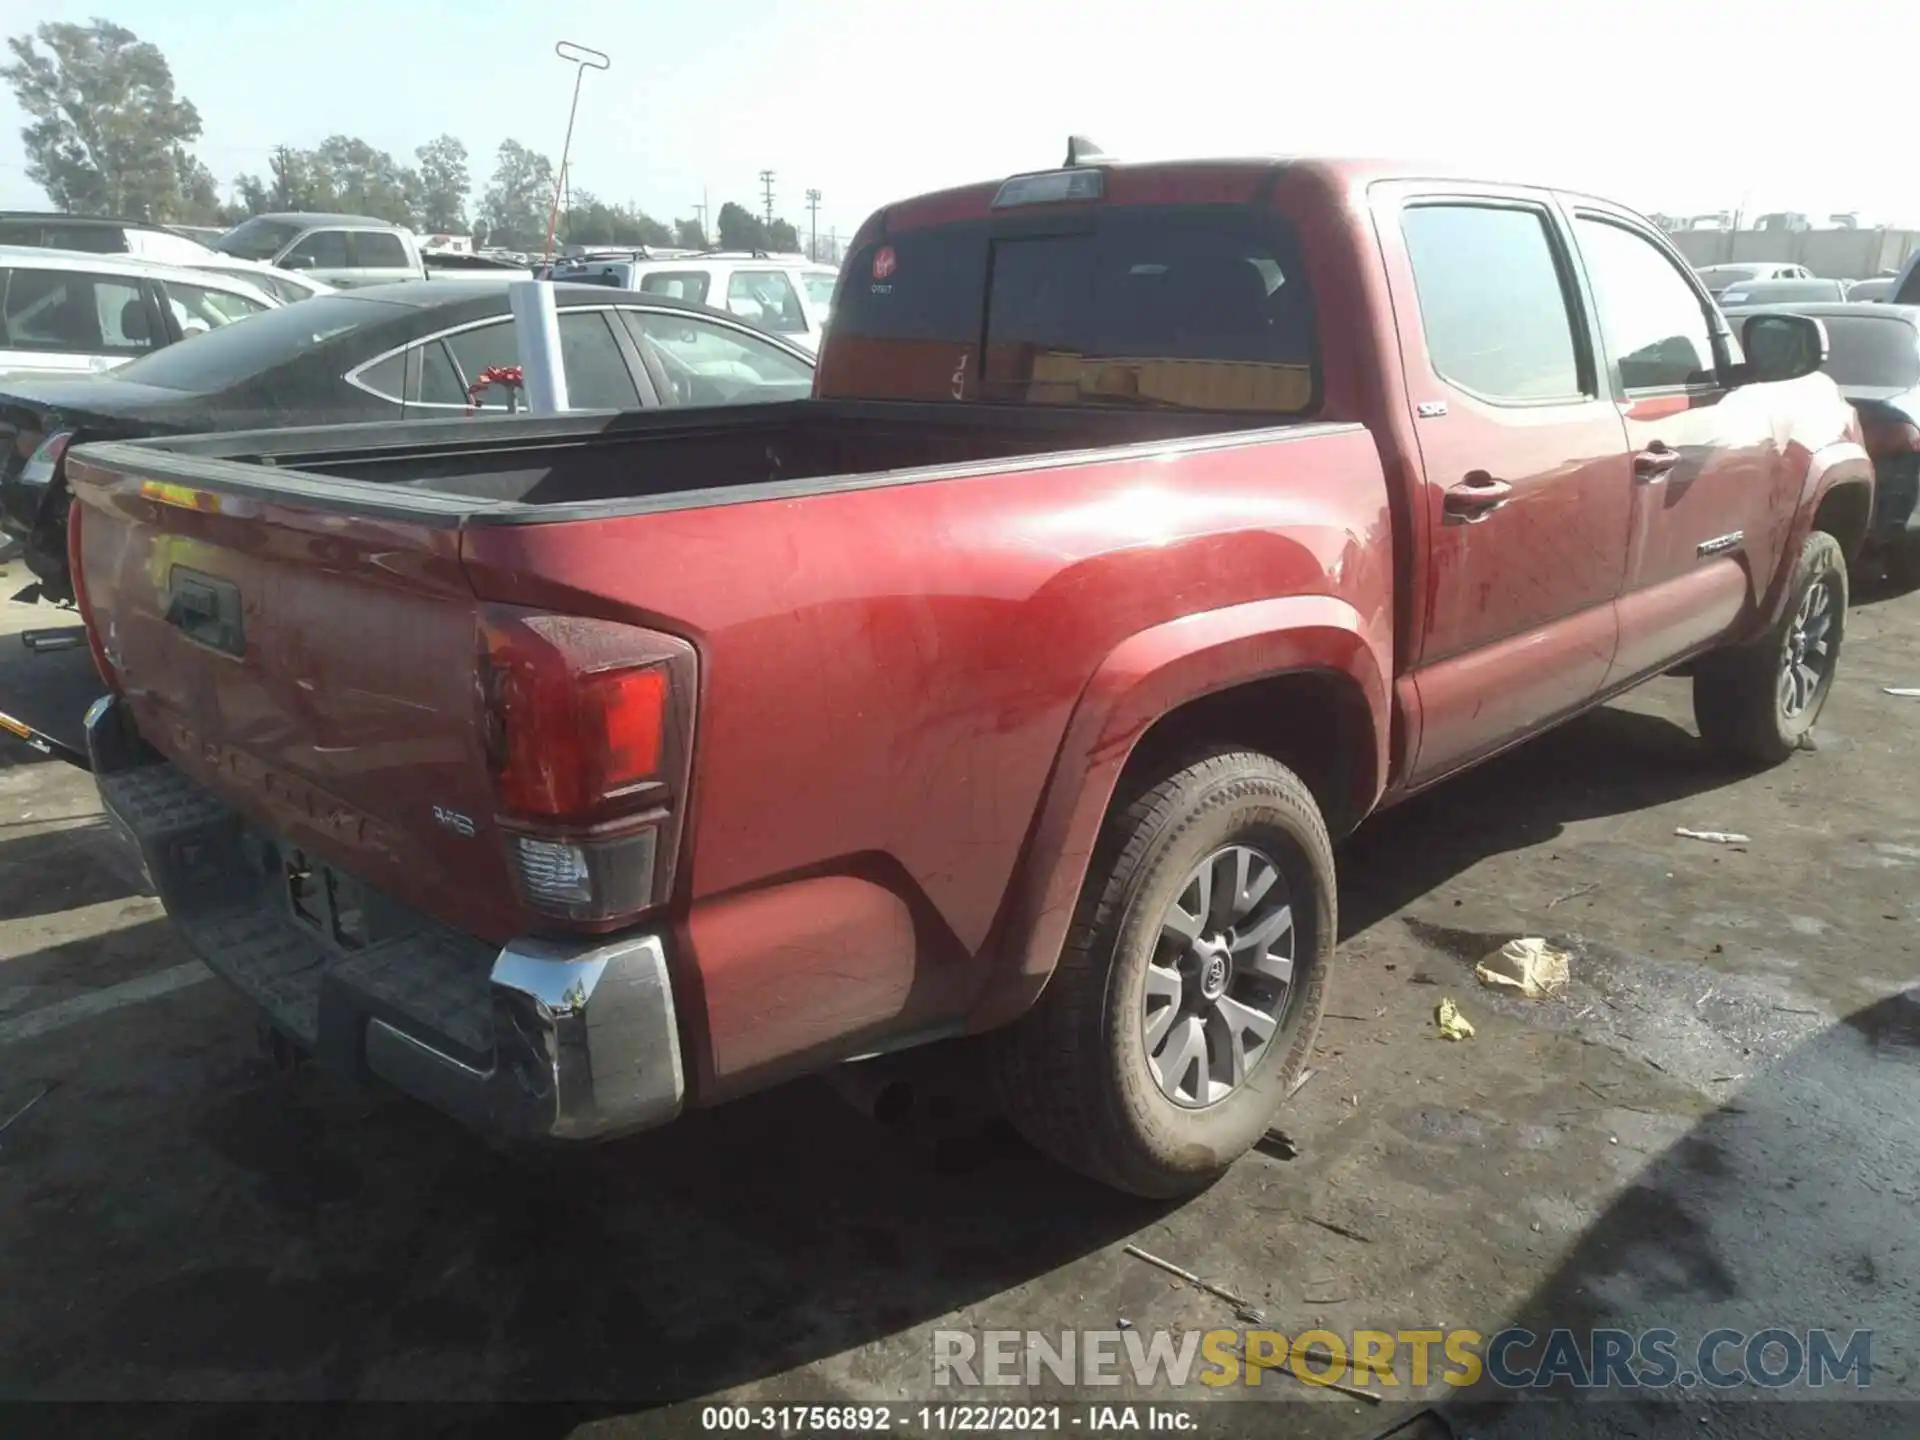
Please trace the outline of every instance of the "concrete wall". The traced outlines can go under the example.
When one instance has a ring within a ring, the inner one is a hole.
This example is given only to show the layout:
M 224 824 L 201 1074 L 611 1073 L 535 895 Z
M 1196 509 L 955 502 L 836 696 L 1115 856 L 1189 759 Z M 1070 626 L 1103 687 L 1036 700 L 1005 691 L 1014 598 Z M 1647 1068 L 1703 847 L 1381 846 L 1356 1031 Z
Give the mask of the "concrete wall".
M 1773 261 L 1802 264 L 1818 276 L 1836 279 L 1872 279 L 1883 270 L 1897 270 L 1920 244 L 1920 232 L 1907 230 L 1828 229 L 1795 233 L 1782 231 L 1683 231 L 1670 236 L 1682 253 L 1692 264 L 1703 265 L 1743 261 Z

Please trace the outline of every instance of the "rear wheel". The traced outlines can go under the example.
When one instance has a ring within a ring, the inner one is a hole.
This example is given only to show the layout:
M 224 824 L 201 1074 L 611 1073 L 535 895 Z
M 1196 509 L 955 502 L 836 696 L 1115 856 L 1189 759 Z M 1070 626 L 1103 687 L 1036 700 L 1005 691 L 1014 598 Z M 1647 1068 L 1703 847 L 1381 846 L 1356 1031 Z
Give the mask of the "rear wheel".
M 1336 931 L 1333 859 L 1325 825 L 1310 793 L 1297 776 L 1264 755 L 1236 751 L 1208 756 L 1167 776 L 1110 814 L 1057 970 L 1033 1011 L 991 1038 L 995 1089 L 1010 1120 L 1032 1143 L 1065 1164 L 1118 1189 L 1154 1198 L 1187 1194 L 1212 1182 L 1263 1135 L 1308 1057 L 1321 1017 Z
M 1833 535 L 1817 531 L 1808 536 L 1796 563 L 1782 619 L 1760 641 L 1710 654 L 1698 661 L 1693 682 L 1694 712 L 1704 741 L 1724 753 L 1760 765 L 1778 764 L 1799 748 L 1813 729 L 1833 684 L 1844 636 L 1849 595 L 1847 569 L 1840 544 Z

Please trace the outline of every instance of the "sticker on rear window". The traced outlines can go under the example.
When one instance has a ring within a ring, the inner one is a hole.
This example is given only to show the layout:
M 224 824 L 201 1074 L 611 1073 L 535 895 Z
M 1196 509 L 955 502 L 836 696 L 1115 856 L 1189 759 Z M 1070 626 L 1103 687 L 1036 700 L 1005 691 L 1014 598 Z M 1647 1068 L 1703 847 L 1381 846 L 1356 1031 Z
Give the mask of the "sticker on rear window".
M 891 246 L 883 246 L 876 252 L 872 264 L 872 275 L 875 280 L 885 280 L 892 276 L 897 266 L 897 254 Z

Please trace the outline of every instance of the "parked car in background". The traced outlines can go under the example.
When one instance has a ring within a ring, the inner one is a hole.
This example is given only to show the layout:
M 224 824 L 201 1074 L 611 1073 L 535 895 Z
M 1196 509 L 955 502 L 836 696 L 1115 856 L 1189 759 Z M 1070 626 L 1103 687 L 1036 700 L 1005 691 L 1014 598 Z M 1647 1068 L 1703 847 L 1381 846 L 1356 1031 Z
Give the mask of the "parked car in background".
M 1920 586 L 1920 306 L 1862 302 L 1844 304 L 1791 306 L 1791 313 L 1818 318 L 1828 331 L 1829 351 L 1823 368 L 1859 414 L 1866 449 L 1875 464 L 1876 500 L 1867 546 L 1901 585 Z
M 90 253 L 122 255 L 165 263 L 179 263 L 207 257 L 209 247 L 165 227 L 138 222 L 100 217 L 38 212 L 0 212 L 0 246 L 24 246 Z
M 231 227 L 221 226 L 200 226 L 176 224 L 168 224 L 163 228 L 208 247 Z
M 220 253 L 305 273 L 337 289 L 426 278 L 426 271 L 415 235 L 410 230 L 376 218 L 335 214 L 290 212 L 255 215 L 221 236 L 214 246 Z
M 0 376 L 26 371 L 86 375 L 120 366 L 187 337 L 212 331 L 279 306 L 279 302 L 251 283 L 188 267 L 162 265 L 121 256 L 6 246 L 0 248 Z
M 1828 302 L 1844 302 L 1847 298 L 1847 282 L 1813 277 L 1789 279 L 1775 279 L 1738 282 L 1723 289 L 1716 298 L 1724 311 L 1730 315 L 1759 307 Z
M 335 293 L 284 308 L 245 327 L 150 357 L 107 377 L 0 381 L 0 528 L 23 541 L 42 598 L 59 603 L 71 598 L 65 546 L 67 497 L 60 461 L 68 445 L 96 439 L 463 416 L 470 412 L 469 388 L 490 368 L 517 366 L 520 357 L 505 290 L 490 281 L 436 280 Z M 802 399 L 811 391 L 813 360 L 807 352 L 732 316 L 657 295 L 612 295 L 602 286 L 557 285 L 561 349 L 573 406 L 594 411 Z M 514 393 L 495 385 L 478 394 L 471 412 L 491 417 L 509 413 Z
M 309 271 L 283 270 L 268 264 L 245 260 L 216 251 L 209 251 L 204 259 L 193 258 L 183 262 L 187 267 L 223 275 L 254 286 L 272 296 L 283 304 L 291 304 L 321 294 L 333 293 L 335 287 L 313 277 Z
M 606 285 L 664 295 L 728 310 L 816 354 L 827 324 L 837 269 L 798 257 L 769 255 L 762 252 L 714 252 L 667 259 L 604 256 L 584 258 L 554 265 L 553 279 Z
M 443 251 L 422 253 L 427 278 L 482 279 L 499 282 L 522 281 L 531 279 L 530 266 L 500 257 Z
M 203 436 L 78 446 L 70 462 L 79 599 L 110 694 L 88 713 L 88 744 L 107 817 L 138 850 L 182 942 L 252 1003 L 287 1048 L 409 1091 L 495 1135 L 586 1142 L 645 1128 L 809 1072 L 879 1096 L 963 1040 L 1018 1130 L 1061 1162 L 1116 1188 L 1162 1198 L 1204 1188 L 1258 1140 L 1300 1084 L 1339 973 L 1334 838 L 1375 812 L 1688 660 L 1705 746 L 1754 765 L 1785 762 L 1812 730 L 1843 658 L 1848 557 L 1867 526 L 1873 476 L 1809 318 L 1754 316 L 1745 355 L 1672 242 L 1635 214 L 1589 197 L 1421 171 L 1305 160 L 1073 166 L 902 200 L 867 220 L 852 243 L 811 401 L 734 410 Z
M 1785 280 L 1814 278 L 1811 271 L 1802 265 L 1782 262 L 1735 262 L 1696 267 L 1696 271 L 1709 293 L 1718 298 L 1721 292 L 1732 285 L 1747 282 L 1778 279 Z
M 1916 249 L 1908 258 L 1901 269 L 1894 285 L 1891 298 L 1894 303 L 1920 305 L 1920 249 Z

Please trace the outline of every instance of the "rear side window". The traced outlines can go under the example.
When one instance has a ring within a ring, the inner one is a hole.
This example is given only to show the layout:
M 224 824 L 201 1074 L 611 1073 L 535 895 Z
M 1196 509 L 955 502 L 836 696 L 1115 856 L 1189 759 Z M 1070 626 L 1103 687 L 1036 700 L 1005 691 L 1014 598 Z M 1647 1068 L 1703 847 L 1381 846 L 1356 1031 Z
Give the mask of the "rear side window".
M 709 274 L 702 271 L 673 271 L 669 272 L 651 272 L 642 277 L 638 288 L 645 292 L 663 295 L 699 304 L 706 304 L 710 286 Z
M 183 337 L 204 333 L 264 312 L 269 307 L 230 292 L 168 280 L 163 288 L 174 319 Z
M 99 254 L 127 254 L 130 248 L 125 229 L 107 225 L 65 225 L 57 223 L 47 223 L 43 230 L 42 244 L 50 248 Z
M 399 237 L 389 232 L 377 231 L 357 231 L 351 235 L 350 253 L 354 267 L 373 269 L 408 269 L 409 265 L 406 249 Z
M 965 222 L 876 240 L 848 258 L 828 362 L 848 367 L 822 385 L 896 393 L 887 380 L 928 397 L 1056 404 L 1111 403 L 1298 414 L 1317 404 L 1314 307 L 1296 238 L 1280 216 L 1239 206 L 1115 206 L 1054 223 Z
M 1449 204 L 1412 206 L 1403 213 L 1402 221 L 1429 357 L 1436 374 L 1467 392 L 1495 402 L 1524 403 L 1579 397 L 1583 389 L 1566 287 L 1545 214 L 1535 209 Z

